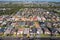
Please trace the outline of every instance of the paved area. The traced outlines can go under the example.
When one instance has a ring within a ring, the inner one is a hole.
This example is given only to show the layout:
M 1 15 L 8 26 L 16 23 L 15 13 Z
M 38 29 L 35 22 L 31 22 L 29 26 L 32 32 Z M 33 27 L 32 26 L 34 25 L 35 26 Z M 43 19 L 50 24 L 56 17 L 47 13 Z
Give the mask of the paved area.
M 27 37 L 22 38 L 16 37 L 18 38 L 10 37 L 2 37 L 4 38 L 0 37 L 0 40 L 60 40 L 60 38 L 54 38 L 56 37 L 52 38 L 54 37 L 49 38 L 51 37 L 47 38 L 25 38 Z

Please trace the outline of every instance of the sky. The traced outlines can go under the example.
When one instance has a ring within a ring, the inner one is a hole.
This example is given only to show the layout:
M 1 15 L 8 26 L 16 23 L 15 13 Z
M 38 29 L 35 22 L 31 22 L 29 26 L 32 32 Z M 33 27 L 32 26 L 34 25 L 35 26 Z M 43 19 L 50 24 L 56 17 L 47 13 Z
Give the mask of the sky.
M 1 1 L 30 1 L 28 2 L 35 1 L 49 1 L 56 2 L 60 2 L 60 0 L 0 0 Z

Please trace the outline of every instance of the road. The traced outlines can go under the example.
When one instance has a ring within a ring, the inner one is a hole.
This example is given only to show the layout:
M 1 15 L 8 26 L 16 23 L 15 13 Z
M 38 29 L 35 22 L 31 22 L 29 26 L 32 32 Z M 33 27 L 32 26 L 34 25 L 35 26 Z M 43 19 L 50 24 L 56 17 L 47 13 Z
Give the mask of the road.
M 24 38 L 15 37 L 17 38 L 11 37 L 0 37 L 0 40 L 60 40 L 60 38 L 54 38 L 56 37 L 52 38 L 54 37 L 48 38 L 30 38 L 22 37 Z

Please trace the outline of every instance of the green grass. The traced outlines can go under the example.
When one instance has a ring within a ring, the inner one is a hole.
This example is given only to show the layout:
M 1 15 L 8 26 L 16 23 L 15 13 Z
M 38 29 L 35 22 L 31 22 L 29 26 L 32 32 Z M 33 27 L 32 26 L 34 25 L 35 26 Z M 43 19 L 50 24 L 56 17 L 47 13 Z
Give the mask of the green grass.
M 40 37 L 52 37 L 48 34 L 40 34 Z

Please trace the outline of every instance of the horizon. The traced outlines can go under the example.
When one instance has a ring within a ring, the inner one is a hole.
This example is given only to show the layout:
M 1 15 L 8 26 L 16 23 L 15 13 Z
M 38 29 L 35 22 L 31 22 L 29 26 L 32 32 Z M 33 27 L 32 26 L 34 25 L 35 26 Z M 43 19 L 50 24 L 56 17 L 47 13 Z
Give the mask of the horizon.
M 6 1 L 21 1 L 26 2 L 26 1 L 30 2 L 34 1 L 38 1 L 41 2 L 39 1 L 51 2 L 60 2 L 60 0 L 0 0 L 1 1 L 5 2 Z

